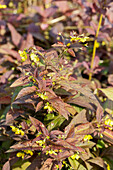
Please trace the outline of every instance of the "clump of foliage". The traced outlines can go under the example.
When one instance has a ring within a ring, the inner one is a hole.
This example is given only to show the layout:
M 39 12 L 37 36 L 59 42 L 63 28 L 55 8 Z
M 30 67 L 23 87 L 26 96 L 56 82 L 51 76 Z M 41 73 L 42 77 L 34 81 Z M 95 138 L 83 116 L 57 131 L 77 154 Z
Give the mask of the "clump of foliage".
M 27 169 L 88 169 L 109 168 L 110 165 L 108 152 L 112 151 L 113 122 L 109 115 L 105 112 L 101 103 L 93 92 L 92 83 L 88 80 L 76 76 L 77 64 L 76 58 L 72 62 L 72 57 L 75 57 L 73 49 L 86 50 L 87 47 L 84 47 L 84 43 L 89 38 L 82 35 L 78 35 L 73 32 L 67 40 L 60 32 L 59 34 L 59 42 L 53 45 L 54 48 L 45 51 L 37 46 L 35 46 L 23 51 L 19 51 L 22 63 L 17 68 L 22 72 L 22 76 L 17 79 L 11 86 L 13 92 L 11 106 L 6 115 L 6 119 L 2 123 L 2 127 L 1 132 L 4 137 L 11 141 L 9 150 L 6 153 L 9 157 L 7 162 L 4 164 L 3 169 L 20 167 Z
M 113 121 L 112 117 L 113 111 L 113 73 L 112 69 L 113 65 L 112 58 L 113 40 L 112 21 L 112 8 L 113 4 L 111 0 L 92 0 L 88 1 L 78 0 L 67 1 L 55 0 L 35 1 L 27 0 L 23 1 L 11 0 L 4 0 L 0 2 L 0 36 L 1 40 L 0 53 L 0 108 L 1 106 L 0 115 L 0 167 L 3 167 L 3 170 L 10 169 L 39 169 L 43 170 L 65 169 L 92 170 L 101 169 L 108 170 L 113 169 Z M 65 32 L 59 34 L 56 38 L 58 32 Z M 77 30 L 72 32 L 69 30 Z

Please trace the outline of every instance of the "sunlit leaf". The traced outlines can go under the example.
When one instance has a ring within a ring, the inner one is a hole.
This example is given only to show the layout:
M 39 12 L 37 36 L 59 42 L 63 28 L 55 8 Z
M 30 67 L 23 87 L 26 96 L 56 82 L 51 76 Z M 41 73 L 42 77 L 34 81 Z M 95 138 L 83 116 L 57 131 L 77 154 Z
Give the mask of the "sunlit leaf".
M 104 89 L 100 88 L 99 90 L 100 90 L 109 98 L 107 99 L 113 100 L 113 87 L 111 87 Z

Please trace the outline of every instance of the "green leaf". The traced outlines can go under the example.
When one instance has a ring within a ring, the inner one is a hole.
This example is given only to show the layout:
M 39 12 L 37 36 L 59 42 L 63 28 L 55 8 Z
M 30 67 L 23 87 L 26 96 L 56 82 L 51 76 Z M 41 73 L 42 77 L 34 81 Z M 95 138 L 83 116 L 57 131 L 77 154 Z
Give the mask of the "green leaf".
M 50 122 L 47 128 L 49 131 L 55 128 L 61 127 L 60 126 L 65 120 L 66 119 L 62 116 L 60 115 L 58 116 L 54 119 L 54 120 Z
M 69 157 L 68 159 L 73 169 L 80 170 L 86 170 L 86 169 L 83 165 L 78 162 L 80 161 L 74 160 Z
M 12 169 L 15 170 L 21 170 L 24 169 L 22 170 L 26 169 L 27 169 L 27 168 L 31 163 L 30 162 L 25 160 L 25 161 L 19 159 L 19 161 L 18 161 L 13 165 Z
M 97 147 L 103 149 L 101 148 L 105 148 L 105 144 L 103 140 L 98 140 L 96 147 L 97 145 Z

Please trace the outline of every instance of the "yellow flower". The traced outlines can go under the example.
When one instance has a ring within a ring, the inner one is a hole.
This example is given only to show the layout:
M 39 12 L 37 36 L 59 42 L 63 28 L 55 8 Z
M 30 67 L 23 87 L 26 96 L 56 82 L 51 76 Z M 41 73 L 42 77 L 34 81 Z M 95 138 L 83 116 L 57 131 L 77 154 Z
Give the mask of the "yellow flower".
M 96 48 L 99 48 L 100 44 L 99 42 L 96 42 Z
M 5 5 L 0 4 L 0 9 L 3 9 L 8 7 Z
M 77 161 L 80 157 L 76 152 L 74 155 L 70 156 L 72 159 L 77 159 Z
M 60 149 L 59 152 L 62 152 L 62 149 Z
M 71 40 L 70 38 L 71 43 L 73 41 L 84 42 L 82 43 L 86 42 L 89 37 L 85 36 L 85 38 L 83 34 L 82 35 L 76 36 L 70 36 Z
M 35 62 L 35 63 L 39 62 L 39 58 L 36 54 L 32 53 L 30 55 L 31 60 Z
M 24 152 L 31 155 L 32 157 L 33 153 L 31 150 L 30 150 L 24 150 Z
M 49 113 L 53 111 L 54 111 L 54 109 L 49 103 L 48 101 L 44 107 L 44 109 L 48 109 L 48 111 Z
M 92 139 L 94 138 L 90 135 L 84 135 L 86 136 L 82 139 L 85 141 L 90 141 L 88 140 Z
M 21 135 L 24 136 L 24 131 L 20 130 Z
M 43 146 L 45 144 L 45 140 L 38 140 L 40 141 L 36 141 L 36 142 L 39 146 Z
M 113 125 L 113 121 L 110 119 L 106 119 L 108 120 L 105 120 L 104 124 L 110 126 L 109 129 L 112 130 Z
M 18 157 L 22 157 L 22 160 L 24 158 L 25 154 L 22 152 L 18 152 L 16 156 Z
M 46 151 L 46 155 L 51 154 L 57 155 L 57 153 L 53 150 L 48 150 L 50 151 Z
M 59 167 L 59 165 L 56 165 L 57 170 Z
M 38 96 L 44 100 L 47 100 L 48 98 L 46 95 L 46 93 L 42 94 L 44 93 L 37 93 Z
M 27 53 L 24 51 L 20 51 L 19 49 L 18 53 L 20 54 L 22 62 L 25 62 L 23 61 L 27 60 Z
M 17 131 L 16 130 L 16 127 L 14 126 L 9 126 L 11 127 L 13 132 Z
M 13 132 L 15 132 L 15 134 L 20 135 L 20 133 L 23 137 L 24 135 L 24 131 L 20 130 L 22 129 L 17 128 L 14 126 L 9 126 L 11 127 Z
M 72 44 L 68 43 L 67 46 L 70 46 Z
M 15 134 L 19 135 L 21 132 L 17 127 L 15 133 Z
M 100 138 L 103 138 L 103 134 L 100 134 Z

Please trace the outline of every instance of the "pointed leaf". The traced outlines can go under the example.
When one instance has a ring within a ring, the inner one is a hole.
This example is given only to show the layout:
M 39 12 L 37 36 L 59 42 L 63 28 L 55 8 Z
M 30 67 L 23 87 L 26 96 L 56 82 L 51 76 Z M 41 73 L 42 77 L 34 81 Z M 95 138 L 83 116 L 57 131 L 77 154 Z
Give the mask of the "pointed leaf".
M 71 48 L 66 51 L 71 55 L 71 56 L 76 57 L 74 52 Z
M 9 23 L 7 24 L 10 31 L 11 31 L 11 35 L 13 43 L 17 46 L 19 46 L 20 42 L 22 38 L 22 37 L 16 30 L 13 26 L 13 25 Z
M 41 101 L 36 105 L 36 109 L 35 112 L 39 111 L 43 106 L 43 101 Z
M 10 110 L 7 112 L 6 119 L 6 123 L 12 122 L 13 120 L 20 116 L 24 114 L 24 111 L 22 110 L 16 109 L 12 109 L 14 110 Z
M 37 119 L 30 116 L 29 117 L 32 123 L 36 128 L 38 131 L 41 130 L 45 136 L 49 136 L 49 132 L 48 131 L 42 122 L 41 122 Z
M 105 165 L 103 159 L 99 157 L 95 157 L 97 158 L 94 158 L 87 161 L 95 164 L 103 168 L 105 168 Z
M 35 108 L 35 104 L 37 101 L 33 98 L 33 94 L 28 94 L 30 95 L 23 96 L 20 98 L 15 100 L 12 104 L 22 104 L 29 103 L 33 105 Z
M 65 118 L 63 116 L 59 115 L 58 116 L 57 115 L 55 119 L 54 117 L 54 120 L 50 122 L 47 128 L 50 132 L 52 129 L 60 127 L 60 126 L 65 120 Z
M 99 88 L 99 90 L 101 90 L 108 98 L 109 99 L 113 101 L 113 87 L 110 87 L 105 89 Z
M 77 124 L 84 123 L 82 122 L 86 123 L 87 122 L 86 115 L 86 110 L 85 109 L 83 110 L 75 116 L 74 117 L 71 121 L 69 125 L 65 128 L 65 130 L 66 134 L 65 132 L 66 136 L 68 136 L 69 137 L 72 133 L 72 129 L 73 129 L 73 133 L 74 133 L 74 129 L 73 128 L 75 128 L 73 127 Z M 81 118 L 82 116 L 82 120 Z
M 18 94 L 16 98 L 17 99 L 21 98 L 22 97 L 27 95 L 36 91 L 36 87 L 34 86 L 30 87 L 26 87 L 21 90 Z
M 39 150 L 42 148 L 39 146 L 31 140 L 24 142 L 16 144 L 15 144 L 12 146 L 10 148 L 12 152 L 14 152 L 18 150 Z M 11 152 L 10 151 L 9 149 L 7 152 Z
M 10 87 L 13 87 L 22 86 L 28 83 L 29 81 L 28 76 L 24 76 L 22 77 L 21 77 L 14 82 Z
M 69 157 L 68 159 L 73 169 L 80 170 L 88 170 L 82 165 L 84 164 L 80 164 L 80 162 L 75 159 L 74 160 Z
M 51 170 L 53 162 L 53 159 L 49 158 L 44 162 L 44 165 L 39 169 L 42 170 Z
M 85 96 L 79 96 L 79 97 L 68 99 L 70 100 L 67 100 L 68 103 L 75 104 L 89 109 L 94 110 L 95 110 L 93 106 L 94 106 L 94 103 L 95 101 Z
M 102 105 L 98 105 L 96 113 L 96 117 L 98 122 L 100 122 L 104 114 L 104 111 L 102 107 L 100 106 Z
M 3 166 L 2 170 L 10 170 L 10 162 L 8 160 Z
M 95 130 L 91 123 L 84 123 L 86 124 L 77 125 L 79 126 L 75 127 L 75 135 L 85 135 L 93 133 Z

